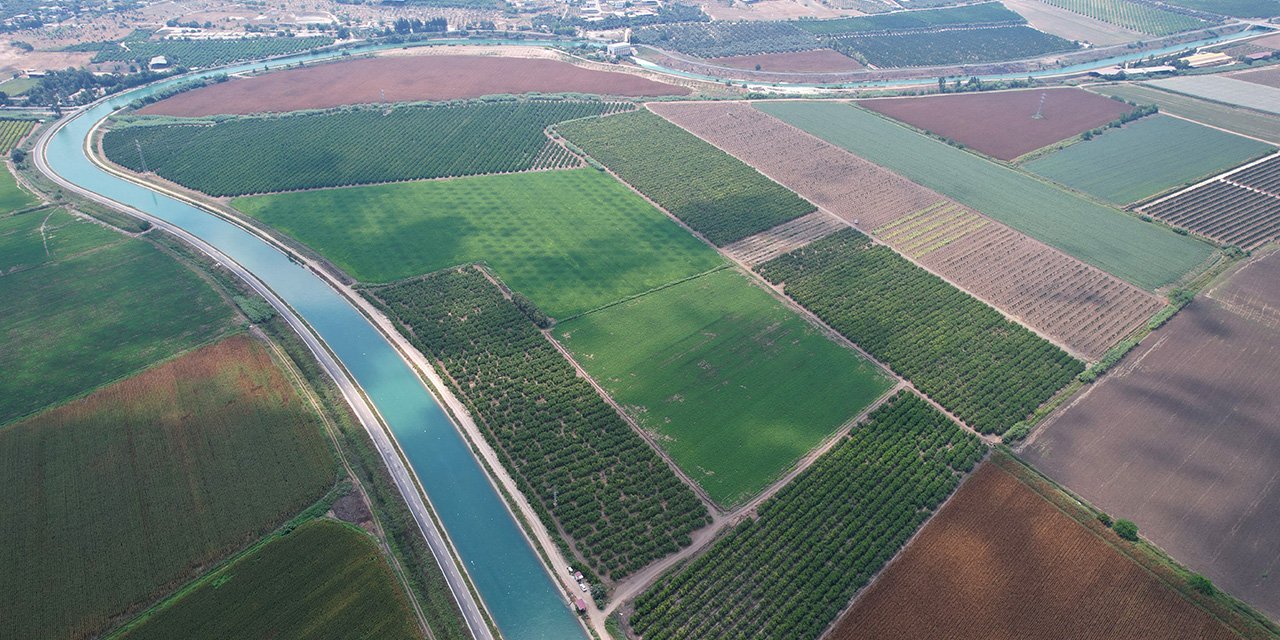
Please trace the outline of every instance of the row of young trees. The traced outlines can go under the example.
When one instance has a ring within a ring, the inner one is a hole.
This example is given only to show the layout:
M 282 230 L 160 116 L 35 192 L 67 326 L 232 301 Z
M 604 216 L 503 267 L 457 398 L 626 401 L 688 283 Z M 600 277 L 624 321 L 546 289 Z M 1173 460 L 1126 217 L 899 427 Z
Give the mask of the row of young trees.
M 630 104 L 592 100 L 550 100 L 512 99 L 465 102 L 445 105 L 369 106 L 282 116 L 231 118 L 216 123 L 172 124 L 121 127 L 106 133 L 102 149 L 112 161 L 138 171 L 151 171 L 183 185 L 216 196 L 225 196 L 418 179 L 522 171 L 532 168 L 547 140 L 543 129 L 556 122 L 629 108 Z
M 984 433 L 1002 433 L 1045 401 L 1084 369 L 1084 364 L 1036 334 L 1008 320 L 988 306 L 882 246 L 875 246 L 864 236 L 849 228 L 758 267 L 762 276 L 775 283 L 785 283 L 787 294 L 969 424 Z
M 745 163 L 647 110 L 615 116 L 567 122 L 557 126 L 557 131 L 597 160 L 610 168 L 630 184 L 717 245 L 723 246 L 813 211 L 815 206 L 767 178 Z
M 986 451 L 982 443 L 911 392 L 903 392 L 878 409 L 860 426 L 758 509 L 757 518 L 745 520 L 685 568 L 665 578 L 637 599 L 630 623 L 646 640 L 689 638 L 774 638 L 790 640 L 817 638 L 853 597 L 957 486 L 960 474 L 972 469 Z
M 710 522 L 707 510 L 692 492 L 571 366 L 533 324 L 538 315 L 525 300 L 519 308 L 476 268 L 448 269 L 417 280 L 372 290 L 368 295 L 398 321 L 413 344 L 440 366 L 455 393 L 466 403 L 488 439 L 553 531 L 558 524 L 598 574 L 617 580 L 691 543 L 690 532 Z

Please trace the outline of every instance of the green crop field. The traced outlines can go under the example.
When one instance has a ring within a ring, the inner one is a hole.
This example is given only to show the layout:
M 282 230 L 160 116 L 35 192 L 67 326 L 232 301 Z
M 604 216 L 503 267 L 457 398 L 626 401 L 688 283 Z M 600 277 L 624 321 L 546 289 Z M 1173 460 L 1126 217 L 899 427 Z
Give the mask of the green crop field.
M 774 283 L 785 283 L 786 293 L 873 356 L 882 361 L 973 428 L 985 433 L 1002 433 L 1040 406 L 1084 369 L 1084 365 L 1055 346 L 967 294 L 850 228 L 836 233 L 758 267 L 760 274 Z
M 613 178 L 593 168 L 327 190 L 236 199 L 235 207 L 309 245 L 357 279 L 368 282 L 387 282 L 467 262 L 484 261 L 491 265 L 511 288 L 526 294 L 551 316 L 565 317 L 713 268 L 724 261 L 715 253 Z
M 16 272 L 0 277 L 0 372 L 0 424 L 132 373 L 177 352 L 209 341 L 228 331 L 232 311 L 203 280 L 145 242 L 98 230 L 90 223 L 72 221 L 64 214 L 54 212 L 44 233 L 50 244 L 46 255 L 39 228 L 48 211 L 38 211 L 0 220 L 0 269 Z
M 556 167 L 573 158 L 543 152 L 551 143 L 543 132 L 547 126 L 560 121 L 615 111 L 628 105 L 593 101 L 516 100 L 448 105 L 368 106 L 282 116 L 206 120 L 193 120 L 194 124 L 141 124 L 114 128 L 103 137 L 103 150 L 109 159 L 136 171 L 146 169 L 181 184 L 212 195 L 223 196 L 420 179 L 522 171 L 539 167 L 548 160 Z M 158 122 L 172 123 L 171 117 Z
M 1264 18 L 1280 16 L 1280 0 L 1165 0 L 1166 4 L 1174 5 L 1215 14 L 1246 18 Z
M 1028 170 L 1063 184 L 1121 205 L 1129 204 L 1221 172 L 1270 152 L 1275 148 L 1267 144 L 1168 116 L 1156 115 L 1129 124 L 1119 129 L 1110 129 L 1095 139 L 1078 143 L 1027 164 Z
M 0 609 L 10 613 L 0 618 L 0 637 L 25 639 L 87 637 L 103 629 L 116 616 L 146 604 L 290 518 L 321 497 L 336 479 L 336 463 L 315 417 L 261 345 L 242 335 L 197 350 L 77 401 L 0 429 L 0 530 L 6 549 L 0 556 Z
M 118 637 L 128 640 L 271 638 L 353 640 L 372 638 L 393 640 L 421 638 L 422 634 L 404 593 L 373 538 L 352 526 L 329 520 L 317 520 L 304 524 L 288 534 L 276 537 L 246 556 L 206 577 L 197 588 L 177 598 Z
M 244 60 L 253 60 L 295 53 L 331 44 L 335 39 L 327 36 L 305 37 L 269 37 L 234 39 L 194 40 L 132 40 L 123 45 L 118 43 L 104 43 L 93 59 L 93 63 L 124 62 L 136 62 L 145 63 L 155 56 L 165 56 L 170 64 L 191 67 L 205 67 L 221 65 Z
M 550 531 L 564 531 L 581 557 L 599 574 L 616 581 L 691 543 L 690 533 L 710 522 L 706 508 L 656 453 L 581 376 L 533 322 L 537 315 L 523 299 L 506 300 L 497 285 L 473 268 L 446 270 L 404 283 L 369 290 L 365 293 L 395 318 L 407 338 L 438 365 L 456 394 L 465 402 L 486 436 Z
M 906 67 L 978 63 L 1029 58 L 1079 48 L 1076 44 L 1058 36 L 1046 33 L 1024 25 L 1016 25 L 932 32 L 892 33 L 880 35 L 857 35 L 833 38 L 828 43 L 830 47 L 844 54 L 860 58 L 877 67 Z
M 997 24 L 1021 24 L 1027 22 L 1021 15 L 1006 8 L 999 1 L 980 4 L 917 11 L 895 12 L 875 15 L 825 20 L 811 20 L 797 21 L 795 26 L 817 35 L 833 35 L 863 32 L 874 32 L 962 25 Z
M 1188 30 L 1210 26 L 1210 24 L 1200 19 L 1159 8 L 1147 3 L 1130 0 L 1043 0 L 1047 4 L 1125 28 L 1153 35 L 1161 36 Z
M 0 172 L 0 215 L 37 204 L 36 199 L 17 185 L 16 179 L 6 166 Z M 8 259 L 0 253 L 0 262 Z
M 18 141 L 30 131 L 36 123 L 34 120 L 0 119 L 0 152 L 6 153 L 15 146 L 17 145 Z
M 1105 95 L 1118 97 L 1137 104 L 1154 104 L 1163 112 L 1184 117 L 1212 126 L 1280 144 L 1280 116 L 1206 101 L 1182 94 L 1177 94 L 1141 85 L 1131 84 L 1089 86 L 1089 90 Z
M 758 108 L 954 199 L 1073 256 L 1142 287 L 1153 289 L 1173 282 L 1206 261 L 1213 249 L 1209 245 L 1096 203 L 1014 169 L 997 164 L 918 133 L 868 111 L 842 104 L 806 102 L 756 103 Z
M 565 137 L 614 171 L 623 179 L 718 246 L 723 246 L 813 211 L 814 206 L 737 159 L 649 111 L 632 113 L 560 124 L 557 128 Z
M 777 638 L 808 640 L 819 637 L 853 597 L 907 541 L 958 484 L 961 474 L 972 469 L 984 453 L 984 444 L 913 394 L 903 391 L 842 440 L 757 509 L 757 518 L 746 518 L 715 541 L 706 552 L 668 574 L 637 598 L 630 625 L 647 640 L 682 640 L 688 638 Z
M 22 77 L 24 78 L 12 78 L 0 83 L 0 91 L 11 97 L 21 95 L 38 84 L 38 79 Z
M 558 325 L 554 331 L 580 362 L 645 429 L 657 434 L 658 444 L 721 505 L 734 505 L 756 494 L 842 424 L 858 414 L 891 386 L 893 380 L 855 353 L 835 343 L 738 272 L 727 268 Z

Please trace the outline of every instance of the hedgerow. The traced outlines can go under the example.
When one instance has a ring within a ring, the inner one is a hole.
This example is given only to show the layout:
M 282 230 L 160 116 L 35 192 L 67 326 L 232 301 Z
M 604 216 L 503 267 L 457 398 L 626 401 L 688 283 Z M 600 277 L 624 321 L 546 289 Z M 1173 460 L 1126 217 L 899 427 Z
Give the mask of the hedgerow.
M 1001 433 L 1039 406 L 1084 369 L 1084 364 L 1027 329 L 1008 320 L 988 306 L 882 246 L 875 246 L 857 231 L 846 229 L 760 266 L 759 273 L 773 283 L 785 283 L 786 293 L 974 428 L 985 433 Z
M 150 171 L 183 185 L 216 196 L 222 196 L 528 170 L 543 162 L 547 139 L 543 131 L 549 125 L 567 119 L 601 114 L 626 108 L 627 104 L 586 100 L 505 100 L 464 102 L 458 104 L 361 107 L 281 116 L 198 120 L 190 124 L 140 125 L 115 128 L 103 137 L 103 149 L 109 159 L 136 171 Z
M 617 580 L 691 543 L 690 532 L 710 522 L 707 511 L 694 494 L 573 368 L 530 320 L 527 300 L 518 307 L 477 269 L 451 269 L 401 284 L 370 290 L 368 295 L 387 310 L 413 344 L 439 366 L 453 391 L 464 401 L 489 441 L 552 531 L 561 529 L 596 572 Z
M 971 470 L 984 453 L 984 445 L 915 395 L 904 391 L 882 407 L 758 509 L 756 518 L 747 518 L 684 569 L 665 578 L 637 599 L 630 625 L 647 640 L 686 638 L 786 638 L 794 640 L 818 637 L 843 608 L 955 488 L 962 473 Z
M 611 169 L 623 179 L 718 246 L 723 246 L 813 211 L 814 206 L 734 157 L 647 110 L 620 115 L 567 122 L 556 126 L 560 134 Z

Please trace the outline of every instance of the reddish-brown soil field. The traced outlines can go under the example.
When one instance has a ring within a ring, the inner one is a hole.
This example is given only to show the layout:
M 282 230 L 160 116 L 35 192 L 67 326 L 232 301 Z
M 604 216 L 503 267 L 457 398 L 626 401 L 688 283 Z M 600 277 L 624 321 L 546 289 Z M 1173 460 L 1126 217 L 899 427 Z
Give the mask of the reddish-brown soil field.
M 1144 322 L 1164 304 L 1160 299 L 1078 260 L 952 202 L 941 195 L 789 125 L 743 103 L 712 103 L 668 102 L 649 105 L 652 110 L 715 145 L 953 283 L 1087 359 L 1098 359 L 1112 344 Z M 923 225 L 908 233 L 888 233 L 896 222 L 931 207 L 962 209 L 962 214 L 942 226 Z
M 1241 80 L 1276 88 L 1280 88 L 1280 67 L 1272 67 L 1268 68 L 1231 75 L 1234 79 Z
M 857 101 L 860 105 L 911 125 L 951 139 L 995 158 L 1009 160 L 1114 120 L 1133 108 L 1127 104 L 1075 88 L 1058 88 L 901 98 L 886 98 Z M 1045 97 L 1040 120 L 1033 117 L 1040 107 L 1041 96 Z
M 758 64 L 761 71 L 776 72 L 836 72 L 857 70 L 865 68 L 860 62 L 830 49 L 818 49 L 809 51 L 761 54 L 713 58 L 708 60 L 710 63 L 739 69 L 754 70 Z
M 990 461 L 982 465 L 845 615 L 830 634 L 828 640 L 915 639 L 976 640 L 1103 639 L 1200 640 L 1238 638 L 1230 630 L 1120 552 L 1107 541 L 1068 516 L 1026 484 Z
M 423 55 L 369 58 L 290 69 L 249 78 L 240 78 L 180 94 L 143 108 L 139 113 L 188 117 L 227 114 L 279 112 L 381 102 L 453 100 L 499 94 L 548 93 L 571 92 L 637 97 L 689 94 L 689 89 L 654 81 L 632 74 L 591 70 L 556 60 L 484 56 Z
M 1280 617 L 1280 481 L 1280 325 L 1274 313 L 1280 303 L 1280 253 L 1274 253 L 1238 272 L 1235 279 L 1200 297 L 1149 338 L 1086 394 L 1045 421 L 1024 450 L 1028 459 L 1054 479 L 1115 516 L 1135 520 L 1144 535 L 1179 560 L 1272 617 Z

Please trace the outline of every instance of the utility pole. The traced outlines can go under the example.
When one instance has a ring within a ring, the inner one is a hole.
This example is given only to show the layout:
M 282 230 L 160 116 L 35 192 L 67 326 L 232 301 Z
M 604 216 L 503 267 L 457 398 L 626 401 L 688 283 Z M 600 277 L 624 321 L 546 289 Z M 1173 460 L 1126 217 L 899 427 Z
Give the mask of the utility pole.
M 1043 119 L 1044 117 L 1042 112 L 1044 104 L 1046 98 L 1046 94 L 1042 93 L 1040 97 L 1039 105 L 1037 111 L 1032 117 L 1032 119 Z
M 146 173 L 148 172 L 146 164 L 145 159 L 139 140 L 135 138 L 134 143 L 139 156 L 142 167 L 142 173 Z

